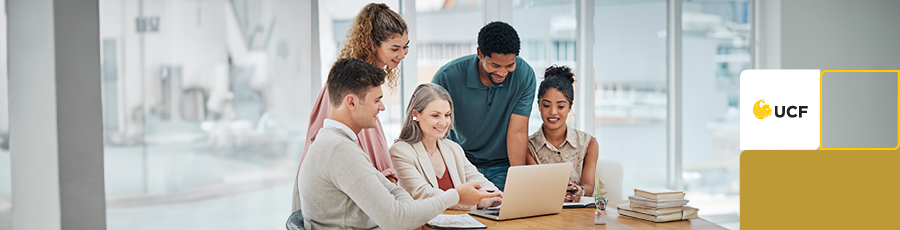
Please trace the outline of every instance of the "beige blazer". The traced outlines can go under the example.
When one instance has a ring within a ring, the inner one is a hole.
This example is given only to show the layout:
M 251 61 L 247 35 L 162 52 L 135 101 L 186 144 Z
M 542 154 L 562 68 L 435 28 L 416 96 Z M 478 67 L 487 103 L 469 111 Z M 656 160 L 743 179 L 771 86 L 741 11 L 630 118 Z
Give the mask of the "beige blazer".
M 438 186 L 438 182 L 432 165 L 428 155 L 421 141 L 412 145 L 403 141 L 399 141 L 391 147 L 390 152 L 393 165 L 399 178 L 398 184 L 408 192 L 415 200 L 429 198 L 444 193 Z M 497 190 L 496 186 L 488 180 L 468 161 L 462 148 L 456 143 L 448 139 L 442 139 L 438 141 L 438 146 L 443 156 L 444 162 L 449 172 L 449 175 L 454 186 L 470 182 L 475 182 L 480 184 L 483 189 L 493 190 Z M 474 210 L 477 206 L 464 206 L 457 204 L 448 209 L 461 210 Z

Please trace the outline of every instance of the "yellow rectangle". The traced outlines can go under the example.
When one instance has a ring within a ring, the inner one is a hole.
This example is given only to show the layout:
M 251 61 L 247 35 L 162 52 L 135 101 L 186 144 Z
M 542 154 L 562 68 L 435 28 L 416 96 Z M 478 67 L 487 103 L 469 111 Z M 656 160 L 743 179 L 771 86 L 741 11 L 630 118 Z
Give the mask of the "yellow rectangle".
M 900 167 L 896 167 L 900 159 L 900 150 L 840 150 L 828 151 L 806 150 L 746 150 L 740 155 L 741 179 L 740 184 L 741 190 L 740 213 L 742 229 L 896 229 L 900 224 L 900 218 L 897 218 L 900 201 L 895 195 L 900 189 L 896 176 L 900 174 Z

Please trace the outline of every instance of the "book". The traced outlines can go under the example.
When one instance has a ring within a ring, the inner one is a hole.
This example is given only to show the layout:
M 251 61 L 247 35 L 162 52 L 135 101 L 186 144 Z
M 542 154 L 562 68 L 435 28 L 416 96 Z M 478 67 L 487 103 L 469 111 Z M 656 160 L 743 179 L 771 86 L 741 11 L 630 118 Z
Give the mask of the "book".
M 657 215 L 650 214 L 638 212 L 632 209 L 629 204 L 620 205 L 617 209 L 618 213 L 621 215 L 637 218 L 659 223 L 662 222 L 666 222 L 689 219 L 698 218 L 698 213 L 699 209 L 688 206 L 681 207 L 682 211 L 667 214 Z
M 686 205 L 689 201 L 685 199 L 656 200 L 637 196 L 629 196 L 631 206 L 643 208 L 650 208 L 657 209 L 675 207 L 682 206 Z
M 427 226 L 431 228 L 444 229 L 485 229 L 488 227 L 474 218 L 467 214 L 441 214 L 426 223 Z
M 630 209 L 637 212 L 654 215 L 661 215 L 678 212 L 682 211 L 682 206 L 663 208 L 655 209 L 657 208 L 646 208 L 638 206 L 630 205 Z
M 634 189 L 635 193 L 635 196 L 638 196 L 650 199 L 659 200 L 680 199 L 684 199 L 685 195 L 684 191 L 676 191 L 663 188 L 644 188 L 642 189 Z
M 580 208 L 591 207 L 595 205 L 595 201 L 593 197 L 583 196 L 582 196 L 580 200 L 577 202 L 564 202 L 563 204 L 563 208 Z

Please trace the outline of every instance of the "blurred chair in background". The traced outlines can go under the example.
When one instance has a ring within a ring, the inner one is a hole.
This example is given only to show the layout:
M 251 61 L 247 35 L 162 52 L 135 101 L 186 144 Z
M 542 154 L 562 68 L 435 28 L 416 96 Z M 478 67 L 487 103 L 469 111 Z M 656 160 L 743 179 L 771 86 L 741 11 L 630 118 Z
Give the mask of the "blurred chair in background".
M 608 200 L 608 202 L 613 202 L 623 200 L 623 167 L 620 162 L 612 160 L 598 159 L 596 167 L 596 177 L 603 181 L 606 186 L 607 192 L 605 196 Z

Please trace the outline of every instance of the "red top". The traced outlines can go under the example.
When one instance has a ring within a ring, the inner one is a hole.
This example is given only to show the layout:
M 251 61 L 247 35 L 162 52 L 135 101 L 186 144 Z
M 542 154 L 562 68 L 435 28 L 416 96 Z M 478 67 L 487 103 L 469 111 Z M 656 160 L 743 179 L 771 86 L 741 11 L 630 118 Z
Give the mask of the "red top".
M 437 178 L 438 180 L 438 185 L 440 190 L 446 191 L 446 190 L 454 188 L 454 187 L 449 175 L 449 170 L 446 169 L 446 164 L 445 167 L 445 172 L 442 176 Z

